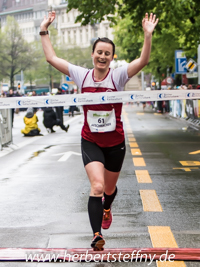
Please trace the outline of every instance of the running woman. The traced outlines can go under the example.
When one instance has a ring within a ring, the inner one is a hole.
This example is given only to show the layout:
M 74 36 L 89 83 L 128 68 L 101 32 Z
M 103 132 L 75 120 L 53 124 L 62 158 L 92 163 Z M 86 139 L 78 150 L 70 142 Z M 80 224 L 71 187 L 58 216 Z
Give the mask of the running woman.
M 108 229 L 112 222 L 111 206 L 117 193 L 117 186 L 116 186 L 126 151 L 123 126 L 121 120 L 122 103 L 112 104 L 84 105 L 84 124 L 81 135 L 81 145 L 83 162 L 91 185 L 91 189 L 88 204 L 88 212 L 93 235 L 91 246 L 95 250 L 103 250 L 105 241 L 102 235 L 101 229 Z M 82 93 L 94 93 L 105 92 L 122 91 L 127 81 L 141 70 L 148 62 L 150 58 L 152 34 L 158 22 L 155 15 L 146 13 L 142 23 L 144 34 L 144 43 L 140 57 L 125 65 L 114 70 L 109 67 L 115 53 L 115 46 L 113 42 L 107 38 L 98 38 L 94 43 L 91 56 L 94 64 L 94 68 L 90 70 L 72 64 L 61 58 L 57 57 L 51 44 L 48 32 L 49 25 L 54 21 L 56 14 L 53 10 L 45 17 L 40 26 L 41 32 L 40 32 L 43 49 L 47 60 L 50 64 L 61 72 L 71 77 L 81 90 Z

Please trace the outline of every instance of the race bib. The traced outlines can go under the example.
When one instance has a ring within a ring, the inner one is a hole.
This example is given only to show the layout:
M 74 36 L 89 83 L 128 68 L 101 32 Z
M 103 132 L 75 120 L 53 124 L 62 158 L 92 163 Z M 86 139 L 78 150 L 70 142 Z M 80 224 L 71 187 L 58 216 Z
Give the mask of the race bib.
M 91 132 L 94 132 L 101 133 L 114 131 L 116 128 L 116 120 L 115 111 L 113 108 L 112 111 L 96 111 L 88 110 L 87 113 L 87 121 Z

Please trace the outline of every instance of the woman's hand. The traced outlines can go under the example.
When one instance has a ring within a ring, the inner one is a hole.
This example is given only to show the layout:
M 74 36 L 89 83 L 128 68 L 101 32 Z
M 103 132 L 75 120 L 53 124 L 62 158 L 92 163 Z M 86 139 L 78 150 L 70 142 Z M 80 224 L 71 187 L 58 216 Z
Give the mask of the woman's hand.
M 153 31 L 157 24 L 159 19 L 157 18 L 156 20 L 156 15 L 153 15 L 153 13 L 151 13 L 149 19 L 148 16 L 148 12 L 147 14 L 146 12 L 145 17 L 142 21 L 142 23 L 143 29 L 145 33 L 152 34 Z
M 44 16 L 44 18 L 40 26 L 41 31 L 47 31 L 48 28 L 50 24 L 54 21 L 55 17 L 55 11 L 50 12 L 48 13 L 48 17 Z

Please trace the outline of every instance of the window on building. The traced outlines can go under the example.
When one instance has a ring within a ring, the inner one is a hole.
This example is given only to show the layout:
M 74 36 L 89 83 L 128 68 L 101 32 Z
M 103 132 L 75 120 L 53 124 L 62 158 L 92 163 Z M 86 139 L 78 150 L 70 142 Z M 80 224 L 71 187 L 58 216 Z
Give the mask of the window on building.
M 88 29 L 86 29 L 86 42 L 88 42 L 89 38 Z
M 98 28 L 99 27 L 95 26 L 94 33 L 94 37 L 97 38 L 98 38 Z
M 63 11 L 61 16 L 62 18 L 61 19 L 63 24 L 65 21 L 65 13 Z
M 71 43 L 71 36 L 70 31 L 68 31 L 67 38 L 68 43 Z
M 74 31 L 74 44 L 78 43 L 77 42 L 76 39 L 77 41 L 77 33 L 75 29 Z
M 84 42 L 83 41 L 83 36 L 82 29 L 80 29 L 80 43 Z
M 62 31 L 62 42 L 64 45 L 65 41 L 65 33 L 66 32 Z
M 106 27 L 105 30 L 105 37 L 108 37 L 108 27 Z

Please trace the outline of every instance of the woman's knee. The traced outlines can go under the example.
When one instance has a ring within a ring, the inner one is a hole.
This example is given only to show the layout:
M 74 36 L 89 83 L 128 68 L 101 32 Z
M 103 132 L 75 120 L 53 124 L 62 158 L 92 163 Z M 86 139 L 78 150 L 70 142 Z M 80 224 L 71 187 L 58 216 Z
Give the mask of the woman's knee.
M 104 189 L 104 185 L 101 183 L 95 183 L 91 186 L 91 190 L 94 195 L 95 196 L 99 196 L 103 195 Z

